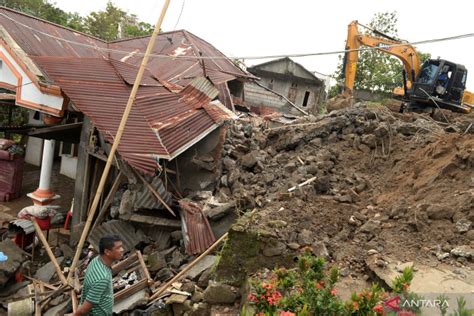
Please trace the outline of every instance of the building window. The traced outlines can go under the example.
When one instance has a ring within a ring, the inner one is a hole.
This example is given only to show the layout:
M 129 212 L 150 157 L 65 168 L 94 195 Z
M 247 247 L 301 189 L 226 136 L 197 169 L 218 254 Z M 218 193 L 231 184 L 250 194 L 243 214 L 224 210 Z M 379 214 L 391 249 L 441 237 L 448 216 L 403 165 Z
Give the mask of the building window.
M 302 105 L 303 107 L 307 107 L 310 95 L 310 91 L 306 91 L 304 97 L 304 99 Z
M 269 90 L 270 89 L 273 89 L 273 85 L 274 81 L 275 80 L 271 79 L 268 85 Z

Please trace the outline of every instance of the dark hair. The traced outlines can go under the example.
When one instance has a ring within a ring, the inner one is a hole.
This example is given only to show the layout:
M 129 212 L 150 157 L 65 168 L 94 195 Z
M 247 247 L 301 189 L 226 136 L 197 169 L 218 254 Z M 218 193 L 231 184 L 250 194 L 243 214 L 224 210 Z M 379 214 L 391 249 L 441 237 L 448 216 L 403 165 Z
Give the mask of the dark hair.
M 106 249 L 111 250 L 112 250 L 115 244 L 115 242 L 121 241 L 121 238 L 117 235 L 109 235 L 102 237 L 99 242 L 99 251 L 101 255 L 104 254 Z

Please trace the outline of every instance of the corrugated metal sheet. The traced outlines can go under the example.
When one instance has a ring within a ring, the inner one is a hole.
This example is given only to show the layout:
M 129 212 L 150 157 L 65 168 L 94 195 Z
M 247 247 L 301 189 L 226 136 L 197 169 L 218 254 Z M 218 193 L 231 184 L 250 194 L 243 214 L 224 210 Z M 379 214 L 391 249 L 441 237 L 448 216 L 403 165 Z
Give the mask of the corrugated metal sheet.
M 202 107 L 210 101 L 209 97 L 215 95 L 216 89 L 202 81 L 197 81 L 204 92 L 199 91 L 192 86 L 186 87 L 182 93 L 176 94 L 161 86 L 148 86 L 139 88 L 139 95 L 132 109 L 118 150 L 122 157 L 133 166 L 151 175 L 157 169 L 157 158 L 171 159 L 217 127 L 215 115 L 211 115 Z M 89 117 L 109 142 L 113 142 L 132 87 L 124 83 L 124 79 L 116 71 L 120 62 L 114 60 L 115 68 L 110 61 L 100 58 L 79 58 L 35 57 L 34 61 L 43 69 L 51 80 L 60 87 L 79 109 Z M 100 69 L 100 75 L 94 78 L 93 69 Z
M 30 56 L 68 56 L 97 57 L 105 55 L 101 51 L 91 48 L 65 42 L 40 33 L 41 32 L 60 38 L 82 44 L 91 45 L 100 48 L 106 48 L 108 44 L 104 41 L 72 30 L 41 19 L 18 12 L 4 7 L 0 7 L 0 23 L 20 47 Z M 32 31 L 36 30 L 40 32 Z
M 30 56 L 46 56 L 103 57 L 126 61 L 129 65 L 139 66 L 143 56 L 136 56 L 137 52 L 144 53 L 150 37 L 144 37 L 108 42 L 35 17 L 6 8 L 0 6 L 0 23 L 20 47 Z M 232 61 L 226 58 L 209 60 L 211 59 L 151 58 L 147 66 L 151 73 L 145 75 L 143 85 L 156 84 L 151 78 L 152 74 L 165 80 L 185 86 L 193 78 L 207 75 L 213 83 L 217 84 L 238 78 L 250 79 L 256 77 L 234 65 Z M 152 53 L 178 57 L 192 56 L 194 57 L 201 56 L 205 57 L 214 56 L 226 57 L 213 46 L 197 36 L 185 30 L 178 30 L 171 32 L 163 32 L 158 35 Z M 136 75 L 128 76 L 134 72 L 124 64 L 120 64 L 122 73 L 127 75 L 123 78 L 131 85 Z M 100 48 L 124 51 L 128 53 L 102 51 Z M 69 42 L 50 37 L 45 34 L 69 41 Z
M 17 219 L 9 223 L 9 227 L 12 226 L 13 226 L 22 230 L 25 234 L 29 234 L 34 232 L 35 230 L 34 225 L 32 222 L 32 221 L 25 219 Z
M 226 57 L 220 51 L 210 44 L 197 36 L 185 30 L 176 30 L 178 31 L 160 33 L 157 38 L 153 51 L 154 54 L 159 54 L 180 57 L 175 59 L 167 58 L 150 58 L 147 68 L 156 76 L 172 83 L 176 83 L 185 86 L 195 77 L 208 77 L 215 84 L 226 82 L 237 78 L 250 79 L 255 77 L 249 73 L 242 70 L 238 67 L 228 58 L 216 59 L 188 59 L 182 58 L 188 56 L 197 57 L 201 56 L 205 57 L 214 56 Z M 110 48 L 122 50 L 145 52 L 149 37 L 142 37 L 144 38 L 133 39 L 113 42 L 109 44 Z M 143 57 L 134 55 L 127 59 L 127 63 L 135 65 L 139 65 Z M 124 54 L 112 52 L 111 57 L 115 59 L 122 59 Z
M 161 203 L 150 191 L 146 186 L 142 186 L 141 190 L 138 194 L 134 206 L 137 209 L 159 209 L 163 208 Z M 156 176 L 150 184 L 161 197 L 165 202 L 166 204 L 171 205 L 172 203 L 172 196 L 166 189 L 160 177 Z
M 182 210 L 181 215 L 184 216 L 185 228 L 185 242 L 186 252 L 189 254 L 198 254 L 203 252 L 209 248 L 216 240 L 207 218 L 203 213 L 199 205 L 189 200 L 184 199 L 179 201 L 179 204 Z
M 118 235 L 122 240 L 124 249 L 126 252 L 135 249 L 136 245 L 143 241 L 147 241 L 147 238 L 141 230 L 135 230 L 132 224 L 124 221 L 118 220 L 113 220 L 106 222 L 101 225 L 96 227 L 90 234 L 88 238 L 88 241 L 98 252 L 99 248 L 99 242 L 101 238 L 107 235 Z

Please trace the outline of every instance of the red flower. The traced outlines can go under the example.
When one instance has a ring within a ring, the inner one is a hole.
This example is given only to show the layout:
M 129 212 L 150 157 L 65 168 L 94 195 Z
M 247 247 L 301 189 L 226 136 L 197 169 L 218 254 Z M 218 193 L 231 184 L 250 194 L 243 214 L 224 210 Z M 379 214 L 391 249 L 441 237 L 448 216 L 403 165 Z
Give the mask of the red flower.
M 337 290 L 338 289 L 334 288 L 331 290 L 331 294 L 334 296 L 338 295 L 337 294 Z
M 292 312 L 286 311 L 281 311 L 279 315 L 280 316 L 296 316 L 296 314 Z
M 256 296 L 252 294 L 249 294 L 248 297 L 249 300 L 253 302 L 257 302 L 258 300 Z
M 353 302 L 353 307 L 354 311 L 355 311 L 359 310 L 359 306 L 357 302 Z
M 382 305 L 376 305 L 373 309 L 374 312 L 379 315 L 382 315 L 384 310 Z

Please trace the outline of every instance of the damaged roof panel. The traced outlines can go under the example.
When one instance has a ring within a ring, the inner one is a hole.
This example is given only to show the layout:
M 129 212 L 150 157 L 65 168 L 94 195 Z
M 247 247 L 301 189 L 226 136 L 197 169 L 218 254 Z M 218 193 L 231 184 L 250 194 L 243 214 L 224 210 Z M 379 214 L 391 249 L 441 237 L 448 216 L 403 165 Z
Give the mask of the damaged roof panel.
M 10 35 L 21 48 L 30 56 L 70 56 L 93 57 L 104 56 L 100 51 L 92 48 L 76 44 L 68 43 L 65 40 L 102 48 L 107 48 L 107 43 L 99 39 L 38 18 L 3 7 L 0 7 L 0 24 Z M 60 40 L 56 39 L 50 36 L 57 37 L 64 40 Z
M 163 87 L 146 87 L 146 93 L 157 95 L 140 97 L 136 101 L 130 113 L 118 150 L 122 157 L 133 166 L 150 174 L 156 170 L 159 159 L 172 159 L 194 144 L 221 124 L 205 108 L 214 94 L 212 85 L 198 80 L 199 85 L 203 92 L 193 87 L 187 87 L 178 94 L 169 91 Z M 130 93 L 131 89 L 117 73 L 111 62 L 102 58 L 95 59 L 90 64 L 95 66 L 102 71 L 100 76 L 105 82 L 90 82 L 90 66 L 78 67 L 82 60 L 67 58 L 40 57 L 33 59 L 74 103 L 77 107 L 89 117 L 109 142 L 113 142 Z M 192 89 L 193 94 L 188 95 L 186 91 L 190 93 Z M 116 65 L 121 62 L 113 61 Z

